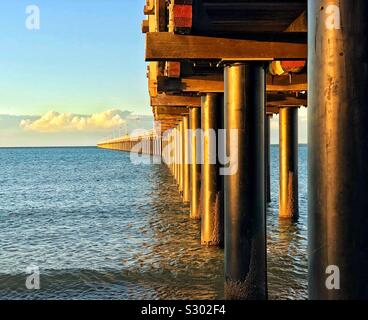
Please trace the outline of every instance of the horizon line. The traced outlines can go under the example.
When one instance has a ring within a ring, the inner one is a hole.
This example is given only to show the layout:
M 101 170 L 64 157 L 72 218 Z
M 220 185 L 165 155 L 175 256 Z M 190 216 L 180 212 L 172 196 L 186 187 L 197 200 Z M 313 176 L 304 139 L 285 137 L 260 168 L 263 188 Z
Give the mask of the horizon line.
M 51 146 L 0 146 L 0 149 L 23 149 L 42 148 L 44 149 L 49 148 L 96 148 L 98 147 L 97 144 L 95 145 L 83 145 L 77 146 L 69 145 L 55 146 L 49 145 Z M 299 143 L 298 146 L 304 146 L 308 145 L 308 143 Z M 279 143 L 271 143 L 270 146 L 279 146 Z

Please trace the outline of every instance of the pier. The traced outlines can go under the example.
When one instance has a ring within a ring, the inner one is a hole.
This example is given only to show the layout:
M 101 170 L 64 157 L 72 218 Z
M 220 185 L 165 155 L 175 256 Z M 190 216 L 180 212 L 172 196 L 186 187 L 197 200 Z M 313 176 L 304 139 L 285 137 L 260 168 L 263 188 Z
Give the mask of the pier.
M 293 0 L 283 1 L 147 0 L 144 10 L 146 18 L 142 23 L 142 31 L 145 35 L 148 89 L 155 125 L 153 130 L 142 135 L 131 135 L 98 143 L 100 148 L 145 154 L 161 157 L 175 179 L 184 204 L 189 203 L 188 218 L 201 220 L 201 244 L 225 249 L 225 293 L 227 299 L 267 300 L 266 223 L 266 207 L 271 198 L 270 177 L 270 118 L 279 113 L 280 129 L 280 176 L 279 217 L 292 223 L 298 219 L 298 109 L 308 107 L 309 185 L 309 299 L 368 299 L 368 216 L 366 212 L 368 205 L 368 126 L 368 107 L 365 95 L 368 87 L 368 2 L 364 0 Z M 326 283 L 331 265 L 339 270 L 339 288 L 329 288 Z

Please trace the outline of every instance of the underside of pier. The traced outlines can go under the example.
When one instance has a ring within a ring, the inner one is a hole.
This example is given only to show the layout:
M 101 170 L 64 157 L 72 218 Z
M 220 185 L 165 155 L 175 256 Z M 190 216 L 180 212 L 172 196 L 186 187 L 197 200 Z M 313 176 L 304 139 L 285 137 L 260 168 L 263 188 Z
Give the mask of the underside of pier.
M 310 296 L 314 299 L 330 299 L 368 298 L 367 280 L 360 286 L 355 275 L 368 267 L 368 233 L 362 230 L 368 227 L 367 215 L 362 215 L 368 206 L 366 194 L 368 188 L 356 170 L 366 176 L 368 172 L 368 155 L 366 122 L 368 115 L 367 100 L 362 96 L 368 86 L 367 4 L 366 0 L 356 0 L 354 7 L 349 0 L 332 1 L 314 0 L 253 1 L 245 0 L 222 1 L 218 0 L 147 0 L 144 10 L 146 18 L 142 23 L 142 31 L 146 36 L 145 58 L 148 63 L 147 79 L 152 111 L 156 122 L 155 131 L 137 142 L 149 139 L 142 152 L 162 156 L 176 180 L 184 202 L 190 202 L 190 218 L 201 220 L 201 240 L 203 245 L 225 247 L 225 292 L 228 299 L 267 299 L 265 208 L 270 199 L 270 118 L 279 113 L 280 125 L 280 168 L 279 217 L 294 223 L 298 218 L 298 110 L 305 107 L 309 108 L 309 143 L 311 152 L 309 163 L 310 267 Z M 325 288 L 326 272 L 331 265 L 337 266 L 345 278 L 340 280 L 346 287 L 333 291 Z M 131 150 L 132 144 L 130 137 L 126 137 L 121 141 L 106 141 L 99 146 L 112 149 Z M 343 28 L 339 25 L 344 21 L 352 22 L 350 27 Z M 348 128 L 349 119 L 355 125 L 354 130 Z M 349 161 L 357 166 L 350 168 Z

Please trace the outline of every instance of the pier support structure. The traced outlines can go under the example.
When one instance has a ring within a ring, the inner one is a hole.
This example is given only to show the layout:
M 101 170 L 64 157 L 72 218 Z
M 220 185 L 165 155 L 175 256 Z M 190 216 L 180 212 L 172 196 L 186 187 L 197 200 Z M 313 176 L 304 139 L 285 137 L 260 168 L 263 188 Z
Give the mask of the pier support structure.
M 265 179 L 266 203 L 271 203 L 271 176 L 270 157 L 270 121 L 272 117 L 272 115 L 270 114 L 266 114 L 265 119 Z
M 179 136 L 180 138 L 179 123 L 175 128 L 175 134 L 174 132 L 175 142 L 175 178 L 177 185 L 178 190 L 179 190 L 180 176 L 179 157 Z
M 233 63 L 225 67 L 225 127 L 227 131 L 226 144 L 228 155 L 235 151 L 231 142 L 230 130 L 238 130 L 238 145 L 237 170 L 231 175 L 225 175 L 225 293 L 227 299 L 266 299 L 266 269 L 265 202 L 264 128 L 265 114 L 265 71 L 262 63 L 254 62 L 247 63 Z
M 202 177 L 201 196 L 201 241 L 203 245 L 212 246 L 223 246 L 223 210 L 221 188 L 221 183 L 217 153 L 217 143 L 220 111 L 223 106 L 223 94 L 207 93 L 202 97 L 201 120 L 203 135 L 203 160 L 201 176 Z
M 174 143 L 173 128 L 166 133 L 166 140 L 165 144 L 166 146 L 165 151 L 166 149 L 167 153 L 166 155 L 169 163 L 169 166 L 172 176 L 175 177 L 174 173 L 175 163 L 175 154 Z
M 280 180 L 279 203 L 279 217 L 289 219 L 297 219 L 299 215 L 298 196 L 298 107 L 287 107 L 285 108 L 280 108 L 279 118 L 280 128 L 279 140 L 280 156 L 279 155 L 280 163 Z
M 201 112 L 200 108 L 191 108 L 189 118 L 191 134 L 190 151 L 190 212 L 190 218 L 199 220 L 201 218 L 200 209 L 201 176 L 202 150 L 200 128 L 201 130 Z
M 183 182 L 182 180 L 183 188 L 183 200 L 185 203 L 189 203 L 190 199 L 190 177 L 189 156 L 189 135 L 188 137 L 189 131 L 189 115 L 188 117 L 187 115 L 183 117 L 182 139 L 182 147 L 181 145 L 183 164 L 182 162 L 183 178 Z
M 183 142 L 183 121 L 180 121 L 179 125 L 178 126 L 177 148 L 177 153 L 178 173 L 178 181 L 179 191 L 181 195 L 183 192 L 183 178 L 184 174 L 183 159 L 183 152 L 182 148 Z
M 368 101 L 367 97 L 368 79 L 368 18 L 368 0 L 352 0 L 329 1 L 316 0 L 308 2 L 309 58 L 308 67 L 309 87 L 308 108 L 309 178 L 309 293 L 310 299 L 336 300 L 357 299 L 368 300 L 368 211 Z
M 174 159 L 175 154 L 174 143 L 173 131 L 172 129 L 167 132 L 166 148 L 167 152 L 167 157 L 170 165 L 169 165 L 172 176 L 174 177 L 174 168 L 175 164 Z
M 178 172 L 179 174 L 178 167 L 178 128 L 176 127 L 174 127 L 173 131 L 172 129 L 172 134 L 173 152 L 173 166 L 174 178 L 177 185 L 179 184 L 179 177 Z

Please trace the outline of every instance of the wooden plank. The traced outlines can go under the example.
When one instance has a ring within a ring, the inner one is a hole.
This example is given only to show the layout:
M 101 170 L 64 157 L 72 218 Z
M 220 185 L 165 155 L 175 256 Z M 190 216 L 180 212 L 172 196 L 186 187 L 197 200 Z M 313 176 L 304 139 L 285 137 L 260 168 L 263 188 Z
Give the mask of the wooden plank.
M 165 65 L 165 76 L 171 78 L 179 78 L 181 74 L 181 64 L 180 62 L 168 61 Z
M 207 75 L 203 76 L 198 76 L 184 77 L 180 79 L 170 79 L 166 77 L 158 77 L 157 86 L 158 92 L 204 92 L 209 93 L 224 92 L 224 84 L 222 75 Z
M 279 112 L 279 107 L 271 106 L 267 107 L 266 108 L 266 113 L 269 115 L 278 114 Z
M 181 106 L 186 107 L 200 107 L 201 105 L 201 97 L 184 96 L 176 95 L 171 95 L 159 94 L 155 97 L 151 97 L 151 105 L 154 106 L 170 106 L 177 107 Z
M 189 114 L 189 109 L 185 107 L 172 107 L 154 106 L 153 109 L 154 114 L 158 114 L 177 115 L 185 115 Z
M 307 74 L 292 74 L 292 76 L 287 75 L 285 76 L 275 76 L 267 75 L 267 92 L 286 91 L 307 91 L 308 89 L 308 85 Z
M 281 92 L 285 91 L 288 92 L 292 91 L 294 92 L 303 91 L 307 91 L 308 89 L 308 84 L 306 83 L 301 83 L 303 84 L 298 84 L 280 85 L 271 85 L 273 84 L 267 85 L 267 92 Z
M 175 126 L 177 124 L 182 120 L 182 117 L 178 117 L 170 115 L 162 114 L 155 114 L 155 121 L 157 121 L 164 125 L 170 124 Z M 279 109 L 283 107 L 284 106 L 280 106 L 272 105 L 272 102 L 270 105 L 266 106 L 266 113 L 269 114 L 277 114 L 279 113 Z M 294 107 L 298 108 L 302 106 L 298 105 L 289 105 L 285 107 Z
M 167 120 L 157 120 L 155 121 L 160 122 L 161 126 L 175 126 L 179 124 L 181 122 L 178 120 L 169 120 L 165 119 Z
M 176 95 L 167 95 L 161 94 L 156 97 L 151 97 L 151 105 L 157 107 L 180 107 L 178 106 L 187 107 L 201 107 L 201 97 L 180 96 Z M 280 93 L 278 94 L 272 93 L 268 93 L 266 106 L 269 107 L 297 106 L 307 106 L 307 98 L 306 94 L 300 95 L 298 96 L 294 94 L 284 94 Z
M 146 33 L 146 61 L 177 61 L 186 59 L 219 60 L 232 60 L 236 61 L 245 60 L 272 60 L 277 59 L 281 60 L 286 59 L 292 60 L 307 59 L 307 44 L 278 42 L 235 39 L 183 35 L 163 32 L 151 33 Z
M 277 95 L 268 94 L 267 97 L 267 101 L 266 106 L 269 107 L 274 107 L 301 106 L 307 106 L 307 97 L 303 95 L 304 96 L 297 97 L 297 96 Z
M 158 121 L 181 121 L 183 118 L 183 116 L 167 115 L 165 115 L 159 114 L 155 116 L 155 120 Z
M 154 15 L 155 13 L 155 7 L 154 9 L 155 4 L 153 0 L 148 0 L 147 2 L 146 0 L 146 5 L 144 7 L 144 15 Z
M 163 32 L 167 30 L 166 19 L 166 1 L 164 0 L 155 0 L 156 4 L 155 5 L 155 14 L 156 18 L 157 30 L 159 32 Z
M 172 128 L 176 127 L 179 123 L 180 122 L 170 121 L 157 121 L 160 123 L 161 127 L 161 131 L 163 132 Z
M 172 128 L 177 126 L 180 122 L 181 121 L 175 120 L 156 120 L 157 123 L 158 121 L 161 125 L 161 128 L 168 128 L 166 127 Z M 163 131 L 165 131 L 165 129 L 160 129 Z
M 158 77 L 157 82 L 157 92 L 192 92 L 215 93 L 224 93 L 224 84 L 223 75 L 218 75 L 209 75 L 185 77 L 178 79 L 172 79 L 165 77 Z M 286 91 L 307 91 L 308 87 L 306 73 L 301 75 L 296 75 L 290 78 L 286 76 L 277 77 L 267 76 L 267 92 Z
M 144 32 L 144 34 L 148 32 L 149 32 L 149 27 L 150 29 L 149 24 L 149 20 L 143 20 L 142 23 L 142 28 L 141 26 L 142 32 L 143 34 Z
M 157 86 L 157 81 L 153 80 L 154 79 L 149 79 L 148 83 L 149 89 L 149 94 L 152 98 L 153 97 L 158 95 Z

